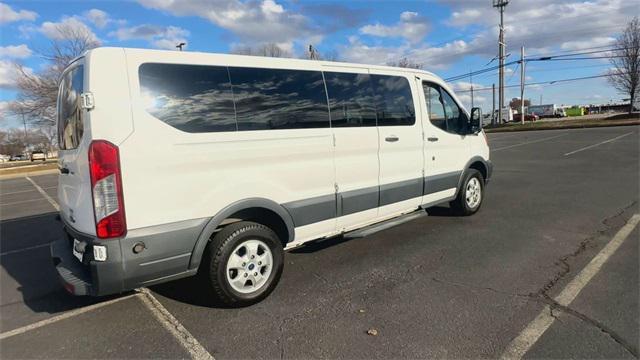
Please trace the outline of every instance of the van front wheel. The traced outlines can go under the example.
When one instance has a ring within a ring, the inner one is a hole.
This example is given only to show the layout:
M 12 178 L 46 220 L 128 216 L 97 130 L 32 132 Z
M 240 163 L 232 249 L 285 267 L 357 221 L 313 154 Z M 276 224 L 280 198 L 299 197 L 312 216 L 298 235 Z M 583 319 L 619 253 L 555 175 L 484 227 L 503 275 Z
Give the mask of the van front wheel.
M 466 216 L 471 215 L 478 211 L 482 203 L 484 194 L 484 180 L 481 173 L 475 169 L 469 169 L 465 172 L 463 180 L 456 199 L 450 202 L 450 205 L 454 212 L 458 215 Z
M 258 302 L 267 297 L 277 285 L 282 272 L 284 255 L 282 245 L 278 237 L 273 230 L 263 225 L 247 221 L 241 221 L 227 226 L 217 233 L 210 244 L 206 258 L 203 263 L 205 279 L 211 288 L 216 299 L 227 306 L 247 306 Z

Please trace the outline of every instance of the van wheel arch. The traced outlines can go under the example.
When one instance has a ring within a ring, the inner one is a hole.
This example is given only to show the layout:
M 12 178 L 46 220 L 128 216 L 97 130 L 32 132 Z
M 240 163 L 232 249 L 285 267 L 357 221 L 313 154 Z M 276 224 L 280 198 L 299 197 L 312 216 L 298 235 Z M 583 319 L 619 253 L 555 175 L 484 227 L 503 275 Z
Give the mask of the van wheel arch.
M 487 176 L 487 167 L 484 162 L 485 161 L 475 161 L 466 168 L 470 169 L 474 169 L 478 170 L 481 174 L 483 178 L 483 182 L 484 180 L 486 183 Z
M 459 178 L 458 183 L 454 197 L 457 197 L 460 190 L 462 186 L 462 183 L 464 179 L 465 173 L 468 169 L 474 169 L 478 170 L 481 174 L 486 185 L 488 173 L 488 166 L 483 158 L 479 156 L 475 156 L 469 160 L 461 172 Z
M 209 220 L 200 234 L 196 242 L 193 250 L 189 267 L 190 270 L 197 269 L 201 262 L 205 249 L 213 235 L 222 227 L 240 221 L 250 221 L 258 223 L 268 227 L 274 231 L 280 239 L 283 247 L 295 238 L 295 229 L 293 221 L 290 214 L 280 205 L 274 201 L 262 198 L 252 198 L 238 201 L 226 207 L 220 211 Z

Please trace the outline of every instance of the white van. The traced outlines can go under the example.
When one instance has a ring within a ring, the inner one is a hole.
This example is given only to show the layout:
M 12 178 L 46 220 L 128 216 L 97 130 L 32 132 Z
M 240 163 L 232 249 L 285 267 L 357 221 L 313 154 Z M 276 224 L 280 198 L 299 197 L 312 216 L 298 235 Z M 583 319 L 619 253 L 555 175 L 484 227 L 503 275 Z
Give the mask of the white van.
M 60 215 L 67 237 L 51 245 L 54 263 L 66 289 L 76 295 L 100 295 L 111 294 L 198 274 L 222 303 L 239 306 L 259 302 L 275 288 L 283 269 L 283 251 L 313 240 L 372 229 L 437 204 L 449 202 L 459 215 L 474 214 L 480 207 L 492 169 L 487 141 L 481 126 L 481 113 L 476 107 L 469 114 L 443 80 L 426 71 L 356 64 L 247 56 L 115 48 L 97 48 L 74 61 L 63 74 L 58 97 Z

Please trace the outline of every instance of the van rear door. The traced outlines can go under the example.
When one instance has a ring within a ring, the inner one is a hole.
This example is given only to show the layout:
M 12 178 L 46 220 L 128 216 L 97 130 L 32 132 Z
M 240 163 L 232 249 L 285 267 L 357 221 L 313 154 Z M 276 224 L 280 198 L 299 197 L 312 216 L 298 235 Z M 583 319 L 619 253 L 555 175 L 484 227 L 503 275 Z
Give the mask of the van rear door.
M 85 72 L 84 59 L 79 59 L 66 69 L 60 81 L 57 103 L 57 120 L 59 149 L 58 156 L 58 164 L 60 171 L 58 179 L 58 197 L 60 205 L 60 214 L 66 223 L 78 231 L 90 235 L 95 234 L 95 223 L 93 217 L 93 210 L 88 160 L 88 149 L 91 138 L 85 132 L 88 117 L 87 111 L 82 108 L 81 96 L 85 88 Z

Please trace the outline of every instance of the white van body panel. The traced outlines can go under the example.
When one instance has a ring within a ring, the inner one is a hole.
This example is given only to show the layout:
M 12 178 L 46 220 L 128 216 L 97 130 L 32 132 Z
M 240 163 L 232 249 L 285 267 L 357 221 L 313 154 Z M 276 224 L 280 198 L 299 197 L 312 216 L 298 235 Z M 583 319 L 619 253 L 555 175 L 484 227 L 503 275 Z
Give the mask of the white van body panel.
M 185 220 L 212 216 L 229 204 L 248 198 L 263 198 L 272 200 L 280 204 L 334 193 L 333 142 L 331 129 L 311 129 L 198 133 L 186 133 L 172 127 L 157 119 L 145 111 L 145 99 L 142 98 L 138 76 L 138 69 L 141 64 L 154 62 L 201 65 L 228 65 L 254 67 L 266 67 L 264 62 L 257 61 L 255 57 L 190 53 L 187 58 L 178 52 L 166 52 L 126 49 L 134 119 L 135 133 L 121 145 L 121 151 L 126 154 L 122 160 L 123 174 L 128 174 L 123 180 L 126 196 L 125 203 L 129 228 L 138 228 Z M 312 225 L 313 231 L 327 233 L 335 230 L 335 224 L 327 222 Z M 292 67 L 281 64 L 281 68 L 295 68 L 295 61 Z M 269 68 L 277 68 L 279 64 L 269 64 Z M 149 207 L 151 198 L 154 205 Z

